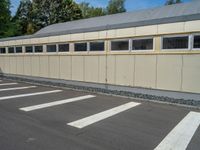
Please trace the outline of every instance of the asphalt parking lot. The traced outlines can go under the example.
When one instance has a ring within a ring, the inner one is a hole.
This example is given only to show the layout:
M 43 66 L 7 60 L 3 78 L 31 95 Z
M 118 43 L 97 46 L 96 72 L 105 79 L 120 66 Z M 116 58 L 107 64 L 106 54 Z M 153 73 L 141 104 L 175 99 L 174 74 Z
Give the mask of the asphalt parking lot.
M 192 150 L 199 150 L 200 144 L 200 111 L 196 109 L 142 101 L 125 98 L 97 94 L 42 86 L 35 85 L 1 79 L 0 84 L 0 150 L 135 150 L 176 150 L 181 150 L 185 149 Z

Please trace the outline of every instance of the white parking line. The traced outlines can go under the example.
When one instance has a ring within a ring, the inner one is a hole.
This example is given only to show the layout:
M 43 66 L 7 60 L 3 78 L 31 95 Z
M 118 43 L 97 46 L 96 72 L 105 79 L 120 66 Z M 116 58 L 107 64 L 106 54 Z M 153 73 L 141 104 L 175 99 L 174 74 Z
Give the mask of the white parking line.
M 196 112 L 191 112 L 171 131 L 162 141 L 154 150 L 185 150 L 190 142 L 199 125 L 200 125 L 200 113 Z
M 24 97 L 33 96 L 47 94 L 60 92 L 63 90 L 52 90 L 54 91 L 49 91 L 39 92 L 33 93 L 23 94 L 10 96 L 0 97 L 0 101 L 4 100 L 17 98 Z
M 0 89 L 0 93 L 2 91 L 7 91 L 16 90 L 27 89 L 31 88 L 35 88 L 37 86 L 29 86 L 25 87 L 20 87 L 10 88 Z
M 97 97 L 93 95 L 85 95 L 87 96 L 82 96 L 68 99 L 64 100 L 57 101 L 53 102 L 46 103 L 32 106 L 21 108 L 19 109 L 25 111 L 26 111 L 26 112 L 40 109 L 50 107 L 64 104 L 73 102 L 78 101 L 84 100 L 87 99 Z
M 107 110 L 91 116 L 75 121 L 67 124 L 68 125 L 78 128 L 83 128 L 87 126 L 102 120 L 110 117 L 117 114 L 127 110 L 136 106 L 140 105 L 140 103 L 130 102 L 128 103 L 127 103 L 123 105 L 121 105 L 117 107 Z
M 0 85 L 0 86 L 11 85 L 15 85 L 19 83 L 3 83 L 1 84 Z

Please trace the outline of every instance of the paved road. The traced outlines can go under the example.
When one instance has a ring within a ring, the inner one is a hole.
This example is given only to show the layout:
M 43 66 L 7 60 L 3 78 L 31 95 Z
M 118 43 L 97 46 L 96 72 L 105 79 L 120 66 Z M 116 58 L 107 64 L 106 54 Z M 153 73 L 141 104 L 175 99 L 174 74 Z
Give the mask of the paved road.
M 199 111 L 194 109 L 155 103 L 146 102 L 111 96 L 107 96 L 84 92 L 33 85 L 5 80 L 0 81 L 0 150 L 135 150 L 149 150 L 154 149 L 159 150 L 178 149 L 199 150 L 200 144 L 200 115 Z

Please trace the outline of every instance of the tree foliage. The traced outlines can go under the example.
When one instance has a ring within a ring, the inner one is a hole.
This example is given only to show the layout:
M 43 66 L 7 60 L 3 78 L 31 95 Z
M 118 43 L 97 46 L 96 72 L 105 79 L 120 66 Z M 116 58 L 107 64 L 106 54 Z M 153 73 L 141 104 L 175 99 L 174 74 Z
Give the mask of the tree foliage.
M 83 18 L 88 18 L 93 17 L 106 15 L 106 10 L 105 9 L 100 7 L 94 7 L 89 5 L 91 4 L 84 2 L 83 2 L 79 4 L 80 10 L 81 8 Z
M 119 13 L 126 12 L 125 5 L 125 0 L 110 0 L 107 7 L 107 13 L 110 14 L 114 14 Z
M 19 6 L 15 15 L 11 17 L 10 6 L 10 0 L 0 0 L 0 38 L 4 37 L 13 36 L 17 36 L 21 35 L 32 34 L 44 27 L 52 24 L 70 21 L 79 19 L 83 18 L 87 18 L 106 15 L 111 14 L 125 12 L 126 10 L 124 6 L 125 0 L 110 0 L 107 8 L 97 7 L 90 6 L 90 4 L 85 2 L 78 4 L 73 0 L 21 0 Z
M 182 0 L 167 0 L 165 4 L 166 5 L 171 5 L 179 3 L 182 3 Z
M 0 38 L 3 37 L 5 37 L 9 34 L 7 30 L 9 29 L 9 23 L 11 18 L 10 9 L 9 11 L 10 7 L 10 1 L 8 0 L 0 0 Z

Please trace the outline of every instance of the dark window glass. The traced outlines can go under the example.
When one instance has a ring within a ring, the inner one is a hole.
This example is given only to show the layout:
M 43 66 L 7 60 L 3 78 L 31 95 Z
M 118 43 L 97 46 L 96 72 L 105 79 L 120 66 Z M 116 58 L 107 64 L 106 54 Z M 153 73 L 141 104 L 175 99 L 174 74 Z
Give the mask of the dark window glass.
M 56 45 L 47 45 L 47 52 L 57 52 L 57 51 L 56 48 L 57 50 Z
M 14 47 L 9 47 L 8 49 L 8 53 L 14 53 L 15 52 Z
M 6 53 L 6 48 L 0 48 L 0 53 Z
M 187 49 L 188 47 L 188 36 L 183 36 L 185 37 L 169 37 L 163 38 L 163 49 Z
M 22 47 L 16 47 L 16 53 L 22 53 Z
M 196 36 L 194 36 L 194 43 L 193 48 L 200 48 L 200 35 Z
M 59 52 L 69 52 L 69 44 L 59 44 L 58 47 L 59 48 Z
M 31 46 L 26 46 L 25 48 L 25 52 L 28 53 L 33 53 L 33 47 Z
M 136 39 L 132 41 L 132 50 L 152 50 L 153 48 L 153 39 Z
M 83 51 L 87 51 L 87 43 L 75 43 L 75 49 L 74 50 L 78 52 L 81 51 L 79 52 Z
M 124 50 L 129 50 L 129 41 L 128 40 L 126 41 L 112 41 L 111 44 L 111 50 L 123 51 Z
M 37 46 L 33 47 L 35 48 L 35 53 L 42 53 L 43 51 L 43 46 Z
M 90 42 L 90 51 L 104 51 L 104 42 Z

